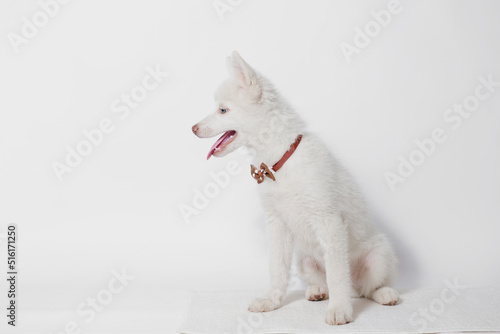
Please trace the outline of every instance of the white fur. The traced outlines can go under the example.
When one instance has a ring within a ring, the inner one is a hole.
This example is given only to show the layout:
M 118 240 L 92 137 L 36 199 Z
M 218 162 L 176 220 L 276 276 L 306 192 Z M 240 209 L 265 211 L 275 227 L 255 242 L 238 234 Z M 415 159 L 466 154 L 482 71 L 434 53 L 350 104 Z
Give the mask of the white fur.
M 229 130 L 237 131 L 237 137 L 221 151 L 213 154 L 220 157 L 244 145 L 255 153 L 255 166 L 263 162 L 270 166 L 277 162 L 289 148 L 299 134 L 303 134 L 303 139 L 295 152 L 275 175 L 276 181 L 266 178 L 262 184 L 256 185 L 260 191 L 263 205 L 269 217 L 270 259 L 271 285 L 267 293 L 249 306 L 249 310 L 255 312 L 271 311 L 280 307 L 287 287 L 293 250 L 297 252 L 301 275 L 310 285 L 306 292 L 306 298 L 313 300 L 329 299 L 326 322 L 332 325 L 352 322 L 352 295 L 370 298 L 381 304 L 396 304 L 399 298 L 397 292 L 387 286 L 395 272 L 396 258 L 387 239 L 377 231 L 370 220 L 363 198 L 348 172 L 343 168 L 319 139 L 307 131 L 303 122 L 269 82 L 246 63 L 235 51 L 227 62 L 231 77 L 218 88 L 215 95 L 218 109 L 196 125 L 195 133 L 200 137 L 211 137 Z M 219 112 L 220 107 L 229 109 L 224 115 Z

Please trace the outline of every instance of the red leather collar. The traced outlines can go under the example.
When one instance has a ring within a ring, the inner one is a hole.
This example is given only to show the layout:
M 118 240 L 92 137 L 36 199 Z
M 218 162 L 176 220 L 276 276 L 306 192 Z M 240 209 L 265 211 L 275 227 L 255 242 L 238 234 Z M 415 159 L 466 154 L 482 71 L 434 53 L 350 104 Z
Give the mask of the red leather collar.
M 277 172 L 290 157 L 294 152 L 300 143 L 302 136 L 303 135 L 299 134 L 295 141 L 285 153 L 281 159 L 276 163 L 272 166 L 273 171 L 276 172 Z
M 262 183 L 264 180 L 264 176 L 265 176 L 275 181 L 275 178 L 273 174 L 265 163 L 261 163 L 260 169 L 251 164 L 251 174 L 254 179 L 256 179 L 258 184 Z M 303 135 L 299 134 L 295 141 L 285 153 L 281 159 L 276 163 L 272 167 L 272 171 L 277 172 L 281 168 L 294 152 L 300 143 Z

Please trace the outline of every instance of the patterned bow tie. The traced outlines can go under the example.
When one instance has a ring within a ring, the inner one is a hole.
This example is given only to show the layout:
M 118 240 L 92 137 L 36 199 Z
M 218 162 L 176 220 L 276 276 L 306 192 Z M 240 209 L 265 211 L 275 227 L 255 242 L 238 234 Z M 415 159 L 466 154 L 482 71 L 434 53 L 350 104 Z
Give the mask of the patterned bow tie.
M 254 179 L 256 179 L 258 184 L 262 183 L 264 180 L 264 176 L 265 176 L 275 181 L 275 178 L 273 174 L 265 163 L 261 163 L 260 168 L 261 169 L 259 169 L 253 165 L 251 165 L 251 174 Z

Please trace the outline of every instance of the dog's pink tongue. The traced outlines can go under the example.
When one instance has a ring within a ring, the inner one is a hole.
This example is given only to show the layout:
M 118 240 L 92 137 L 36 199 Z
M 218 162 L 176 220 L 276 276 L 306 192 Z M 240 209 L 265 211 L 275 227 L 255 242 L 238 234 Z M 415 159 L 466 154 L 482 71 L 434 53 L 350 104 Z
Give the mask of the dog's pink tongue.
M 221 143 L 231 135 L 231 131 L 227 131 L 217 140 L 211 148 L 207 156 L 207 160 L 211 157 Z

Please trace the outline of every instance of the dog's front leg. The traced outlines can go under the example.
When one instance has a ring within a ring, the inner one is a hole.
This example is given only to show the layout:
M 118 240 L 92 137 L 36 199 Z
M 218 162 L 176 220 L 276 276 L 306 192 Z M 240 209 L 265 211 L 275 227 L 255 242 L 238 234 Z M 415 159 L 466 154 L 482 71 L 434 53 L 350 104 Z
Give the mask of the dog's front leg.
M 317 230 L 319 241 L 324 251 L 325 266 L 327 282 L 330 297 L 326 317 L 326 322 L 331 325 L 340 325 L 348 323 L 352 321 L 352 308 L 351 295 L 352 285 L 350 275 L 350 270 L 348 250 L 348 237 L 346 227 L 340 215 L 320 223 Z
M 274 310 L 280 307 L 287 288 L 288 283 L 293 250 L 293 240 L 291 232 L 284 222 L 279 219 L 271 218 L 269 221 L 268 230 L 270 257 L 270 289 L 265 293 L 264 297 L 255 299 L 247 310 L 254 312 L 265 312 Z

